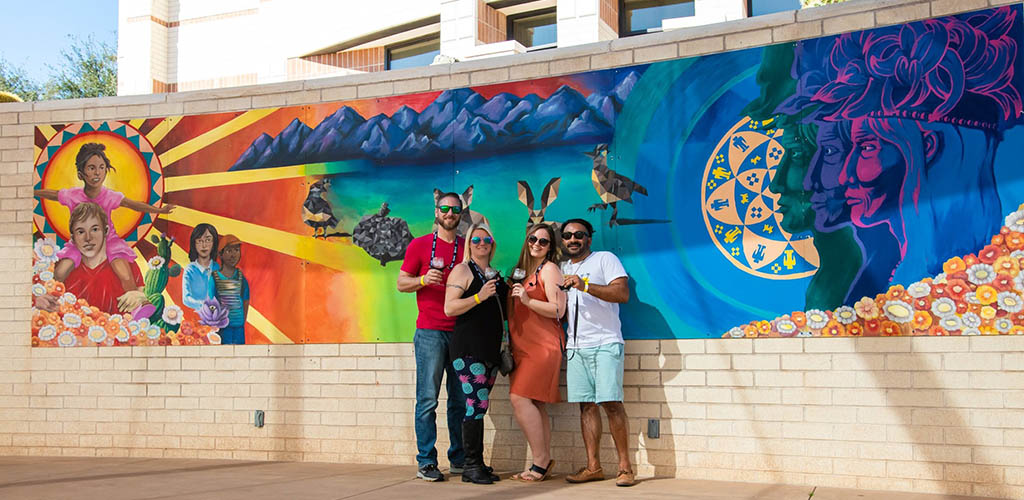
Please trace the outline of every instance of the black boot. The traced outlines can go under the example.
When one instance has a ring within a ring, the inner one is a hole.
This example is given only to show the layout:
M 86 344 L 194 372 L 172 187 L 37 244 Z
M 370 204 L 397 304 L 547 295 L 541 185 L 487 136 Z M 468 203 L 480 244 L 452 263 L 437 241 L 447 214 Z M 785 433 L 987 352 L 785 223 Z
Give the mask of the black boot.
M 471 482 L 477 484 L 494 484 L 490 474 L 484 470 L 483 457 L 483 419 L 472 419 L 467 421 L 463 421 L 462 429 L 463 433 L 463 442 L 465 453 L 465 460 L 462 478 L 462 482 Z

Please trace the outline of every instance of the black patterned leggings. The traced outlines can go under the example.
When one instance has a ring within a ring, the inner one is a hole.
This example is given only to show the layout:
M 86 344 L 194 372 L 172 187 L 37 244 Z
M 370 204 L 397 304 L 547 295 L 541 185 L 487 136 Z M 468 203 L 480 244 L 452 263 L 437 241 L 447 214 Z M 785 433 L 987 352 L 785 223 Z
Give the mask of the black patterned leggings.
M 497 366 L 476 359 L 470 356 L 465 356 L 455 359 L 452 363 L 463 391 L 466 396 L 466 414 L 463 420 L 468 421 L 474 419 L 483 419 L 489 405 L 489 396 L 496 379 Z

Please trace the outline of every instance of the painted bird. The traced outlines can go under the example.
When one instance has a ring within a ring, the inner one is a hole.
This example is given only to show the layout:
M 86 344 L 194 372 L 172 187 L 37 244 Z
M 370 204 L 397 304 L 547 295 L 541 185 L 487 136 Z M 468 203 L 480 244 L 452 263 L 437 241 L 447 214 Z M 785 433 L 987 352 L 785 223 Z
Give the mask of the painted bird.
M 310 187 L 308 194 L 302 206 L 302 217 L 305 223 L 314 229 L 314 238 L 319 236 L 326 239 L 327 235 L 327 228 L 336 226 L 339 221 L 335 218 L 330 205 L 326 198 L 326 193 L 331 184 L 330 179 L 323 179 L 313 183 Z
M 592 205 L 588 210 L 605 209 L 610 205 L 613 210 L 608 226 L 618 225 L 616 202 L 624 201 L 632 204 L 632 193 L 647 195 L 647 189 L 627 177 L 619 174 L 607 166 L 607 158 L 608 148 L 607 144 L 598 144 L 593 151 L 583 153 L 593 159 L 592 181 L 594 188 L 603 202 Z

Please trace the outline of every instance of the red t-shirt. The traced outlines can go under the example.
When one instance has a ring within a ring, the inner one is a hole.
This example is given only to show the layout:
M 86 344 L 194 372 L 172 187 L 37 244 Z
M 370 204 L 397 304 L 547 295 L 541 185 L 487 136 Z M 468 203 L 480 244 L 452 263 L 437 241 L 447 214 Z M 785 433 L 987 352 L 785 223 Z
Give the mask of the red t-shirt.
M 439 257 L 444 261 L 443 276 L 442 284 L 423 287 L 416 292 L 417 296 L 418 315 L 416 324 L 417 328 L 450 331 L 454 330 L 455 318 L 445 315 L 444 310 L 445 289 L 444 285 L 452 268 L 453 251 L 455 252 L 454 261 L 456 265 L 463 260 L 465 243 L 463 238 L 457 236 L 455 244 L 449 243 L 438 237 L 436 243 L 435 257 Z M 430 270 L 431 251 L 435 235 L 432 233 L 413 239 L 407 247 L 401 270 L 414 276 L 422 276 Z
M 117 298 L 125 293 L 120 281 L 114 272 L 108 260 L 104 260 L 102 264 L 94 269 L 90 269 L 83 263 L 75 268 L 64 281 L 65 290 L 79 298 L 84 299 L 91 305 L 110 314 L 119 314 Z M 141 287 L 144 283 L 140 270 L 135 262 L 128 262 L 130 266 L 136 284 Z

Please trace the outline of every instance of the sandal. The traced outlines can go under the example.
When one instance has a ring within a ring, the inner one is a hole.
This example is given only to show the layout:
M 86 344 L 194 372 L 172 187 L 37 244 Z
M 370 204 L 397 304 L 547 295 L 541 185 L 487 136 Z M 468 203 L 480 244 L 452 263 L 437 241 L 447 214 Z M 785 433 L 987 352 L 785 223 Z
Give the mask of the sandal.
M 543 468 L 532 463 L 529 470 L 525 472 L 515 474 L 510 478 L 513 480 L 531 483 L 543 481 L 547 479 L 555 462 L 554 459 L 550 459 L 547 466 Z M 526 472 L 532 472 L 540 475 L 540 478 L 534 479 L 529 476 L 525 476 Z

